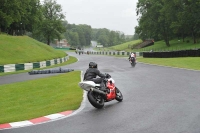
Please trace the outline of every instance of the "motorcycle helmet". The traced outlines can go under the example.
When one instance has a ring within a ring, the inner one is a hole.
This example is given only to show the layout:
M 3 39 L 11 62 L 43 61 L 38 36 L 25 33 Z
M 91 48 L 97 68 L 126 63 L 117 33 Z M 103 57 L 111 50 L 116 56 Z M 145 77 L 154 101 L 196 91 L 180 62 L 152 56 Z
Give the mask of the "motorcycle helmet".
M 97 64 L 94 62 L 90 62 L 89 64 L 89 68 L 97 68 Z
M 131 57 L 134 57 L 135 56 L 133 52 L 131 53 Z

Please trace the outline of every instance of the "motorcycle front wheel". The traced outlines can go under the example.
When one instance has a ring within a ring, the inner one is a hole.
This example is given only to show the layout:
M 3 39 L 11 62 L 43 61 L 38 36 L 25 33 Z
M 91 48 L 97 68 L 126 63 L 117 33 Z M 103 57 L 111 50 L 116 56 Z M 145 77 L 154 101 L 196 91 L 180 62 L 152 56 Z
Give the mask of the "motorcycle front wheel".
M 123 96 L 120 90 L 116 87 L 116 98 L 115 99 L 120 102 L 123 100 Z
M 98 93 L 93 91 L 89 91 L 87 95 L 89 101 L 94 107 L 99 109 L 103 108 L 104 104 L 104 100 L 103 96 Z

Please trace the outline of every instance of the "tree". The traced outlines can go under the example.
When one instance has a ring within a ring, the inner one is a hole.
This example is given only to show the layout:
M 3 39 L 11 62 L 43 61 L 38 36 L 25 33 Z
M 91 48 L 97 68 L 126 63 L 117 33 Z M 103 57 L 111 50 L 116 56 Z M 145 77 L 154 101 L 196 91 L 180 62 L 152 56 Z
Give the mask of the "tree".
M 21 21 L 21 23 L 20 23 L 24 31 L 27 31 L 32 32 L 36 24 L 37 25 L 39 23 L 40 23 L 42 16 L 40 1 L 41 0 L 23 0 L 29 3 L 24 4 L 24 8 L 26 12 L 27 13 L 23 15 Z M 23 3 L 25 3 L 24 1 Z
M 99 36 L 97 41 L 102 45 L 104 46 L 108 46 L 108 41 L 109 41 L 107 36 L 105 35 L 101 35 Z
M 132 38 L 132 40 L 138 40 L 139 39 L 139 35 L 136 33 L 135 33 Z
M 114 40 L 116 40 L 115 31 L 111 31 L 109 34 L 109 39 L 108 43 L 111 47 L 112 46 L 114 45 L 116 41 Z
M 25 30 L 30 31 L 32 31 L 33 27 L 39 20 L 40 12 L 39 13 L 40 5 L 40 1 L 38 0 L 19 0 L 21 1 L 15 0 L 1 0 L 0 9 L 0 31 L 2 31 L 12 35 L 20 35 L 25 33 Z
M 59 41 L 61 38 L 61 34 L 66 31 L 66 29 L 63 25 L 63 21 L 65 17 L 62 11 L 61 5 L 57 4 L 55 0 L 44 0 L 44 4 L 43 4 L 41 9 L 42 13 L 42 19 L 40 24 L 36 27 L 34 32 L 34 36 L 39 37 L 43 36 L 45 39 L 48 45 L 50 45 L 50 43 L 54 38 L 58 38 Z
M 92 31 L 91 26 L 84 24 L 77 25 L 73 24 L 67 24 L 66 29 L 67 29 L 65 33 L 64 34 L 66 35 L 64 35 L 66 39 L 67 39 L 70 44 L 70 45 L 78 47 L 82 47 L 90 45 L 91 41 L 91 39 Z
M 136 27 L 136 33 L 137 33 L 145 39 L 153 37 L 160 38 L 164 39 L 167 46 L 170 46 L 169 42 L 170 36 L 170 23 L 166 13 L 166 10 L 163 10 L 164 6 L 165 6 L 163 2 L 164 1 L 150 0 L 139 0 L 137 4 L 137 13 L 140 17 L 139 18 L 139 25 L 140 26 Z
M 139 34 L 140 38 L 144 39 L 148 37 L 152 37 L 156 40 L 163 39 L 168 47 L 169 45 L 170 47 L 169 40 L 178 36 L 178 37 L 182 36 L 183 40 L 183 42 L 186 36 L 192 37 L 193 38 L 193 42 L 196 43 L 197 42 L 197 38 L 200 34 L 200 31 L 198 27 L 200 27 L 200 14 L 199 10 L 200 2 L 199 0 L 171 0 L 173 1 L 165 0 L 138 0 L 137 7 L 137 13 L 139 17 L 138 22 L 139 22 L 139 26 L 135 27 L 135 33 Z
M 197 41 L 197 36 L 200 32 L 200 28 L 199 30 L 200 24 L 200 18 L 199 14 L 200 15 L 199 11 L 200 1 L 198 0 L 183 0 L 182 3 L 183 9 L 181 18 L 187 27 L 188 28 L 188 32 L 190 33 L 193 38 L 193 43 L 196 43 Z
M 105 28 L 100 28 L 102 29 L 92 29 L 92 35 L 91 35 L 93 40 L 95 40 L 99 43 L 100 43 L 105 46 L 111 46 L 120 44 L 126 41 L 126 39 L 124 33 L 123 33 L 119 31 L 111 31 Z
M 85 24 L 83 25 L 79 25 L 81 28 L 84 34 L 84 36 L 86 43 L 85 45 L 88 46 L 86 45 L 90 45 L 91 41 L 91 37 L 92 31 L 91 26 Z
M 78 33 L 79 39 L 79 46 L 81 47 L 86 46 L 86 39 L 84 34 L 84 30 L 82 29 L 81 25 L 78 25 L 76 28 L 76 32 Z
M 78 46 L 80 44 L 79 41 L 79 36 L 77 32 L 74 32 L 70 31 L 69 33 L 69 37 L 68 41 L 70 44 L 70 45 L 74 46 Z
M 108 29 L 104 28 L 103 29 L 99 29 L 96 36 L 97 36 L 97 39 L 98 43 L 99 43 L 104 46 L 108 46 L 109 40 L 108 36 L 109 38 L 109 33 L 110 31 Z

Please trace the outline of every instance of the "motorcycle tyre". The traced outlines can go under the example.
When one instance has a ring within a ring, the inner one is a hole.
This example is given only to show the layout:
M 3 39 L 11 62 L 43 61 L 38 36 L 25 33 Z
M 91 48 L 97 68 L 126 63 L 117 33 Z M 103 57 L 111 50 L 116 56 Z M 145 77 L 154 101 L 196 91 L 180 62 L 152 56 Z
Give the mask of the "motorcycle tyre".
M 123 96 L 120 90 L 116 87 L 116 98 L 115 99 L 120 102 L 122 102 L 123 98 Z
M 136 63 L 135 62 L 130 64 L 132 65 L 130 66 L 135 67 Z
M 103 96 L 100 95 L 93 91 L 89 91 L 87 95 L 89 101 L 95 108 L 99 109 L 103 108 L 104 104 L 104 101 Z M 97 99 L 95 95 L 98 95 L 99 98 L 97 98 L 101 101 L 99 102 L 97 102 Z

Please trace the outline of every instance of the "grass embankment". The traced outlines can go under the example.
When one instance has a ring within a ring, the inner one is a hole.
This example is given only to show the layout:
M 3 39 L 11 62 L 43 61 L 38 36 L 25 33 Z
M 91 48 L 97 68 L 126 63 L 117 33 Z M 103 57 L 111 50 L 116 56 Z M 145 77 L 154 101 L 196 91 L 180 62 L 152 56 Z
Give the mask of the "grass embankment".
M 59 58 L 67 56 L 66 55 L 66 50 L 57 50 L 46 44 L 40 42 L 27 36 L 13 36 L 2 34 L 0 34 L 0 65 L 13 64 L 24 63 L 33 62 L 37 62 Z M 66 62 L 59 64 L 54 65 L 43 68 L 37 68 L 34 70 L 38 70 L 56 67 L 73 63 L 77 61 L 77 59 L 73 57 L 70 56 L 70 59 Z M 20 71 L 5 73 L 0 73 L 0 76 L 14 74 L 31 71 L 29 70 L 24 70 Z
M 133 41 L 127 42 L 120 45 L 116 45 L 116 46 L 109 47 L 109 49 L 111 49 L 119 51 L 123 50 L 124 51 L 128 51 L 126 52 L 131 51 L 131 47 L 134 46 L 135 46 L 143 41 L 141 40 L 135 40 Z
M 51 114 L 68 110 L 75 110 L 79 107 L 83 97 L 83 91 L 78 86 L 78 82 L 81 81 L 80 75 L 80 71 L 75 71 L 67 73 L 53 76 L 49 78 L 43 78 L 24 82 L 20 82 L 11 84 L 0 85 L 0 102 L 1 104 L 0 113 L 2 117 L 0 117 L 0 123 L 14 122 L 17 121 L 27 120 Z
M 156 41 L 154 44 L 154 45 L 139 49 L 133 49 L 129 46 L 136 46 L 137 44 L 142 42 L 141 40 L 137 40 L 124 43 L 123 43 L 115 46 L 103 48 L 98 48 L 98 50 L 114 50 L 118 51 L 135 52 L 140 52 L 153 50 L 154 51 L 172 51 L 181 50 L 192 49 L 196 49 L 200 48 L 200 42 L 199 42 L 195 44 L 193 43 L 192 39 L 188 38 L 184 39 L 187 41 L 183 42 L 184 41 L 180 40 L 175 39 L 170 41 L 170 47 L 166 46 L 165 42 L 163 41 Z
M 143 41 L 141 40 L 136 40 L 128 42 L 125 43 L 110 47 L 98 48 L 94 48 L 98 51 L 102 51 L 103 50 L 108 51 L 108 50 L 123 51 L 127 51 L 127 52 L 131 51 L 131 46 L 135 46 Z
M 191 69 L 196 70 L 200 70 L 200 57 L 184 57 L 180 58 L 137 58 L 137 61 L 145 63 L 160 65 L 165 66 L 175 67 L 180 68 Z
M 166 45 L 164 41 L 158 41 L 154 43 L 154 45 L 144 48 L 140 49 L 134 49 L 134 51 L 151 51 L 149 50 L 158 51 L 170 51 L 185 50 L 192 49 L 196 49 L 200 48 L 200 42 L 199 42 L 195 44 L 193 43 L 191 39 L 185 39 L 188 40 L 184 42 L 180 40 L 181 41 L 175 40 L 171 40 L 170 43 L 170 47 L 166 46 Z
M 56 58 L 58 58 L 66 56 L 66 53 L 60 50 L 56 50 L 46 44 L 42 43 L 27 36 L 13 36 L 1 34 L 0 37 L 0 65 L 11 64 L 25 63 L 32 62 L 37 62 L 46 60 L 50 60 Z

